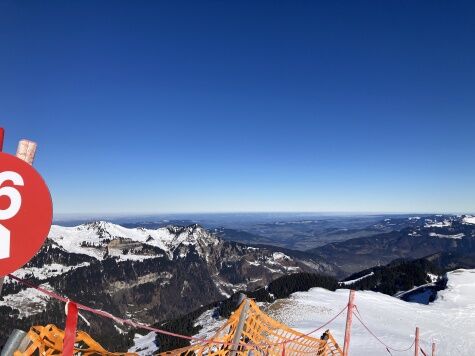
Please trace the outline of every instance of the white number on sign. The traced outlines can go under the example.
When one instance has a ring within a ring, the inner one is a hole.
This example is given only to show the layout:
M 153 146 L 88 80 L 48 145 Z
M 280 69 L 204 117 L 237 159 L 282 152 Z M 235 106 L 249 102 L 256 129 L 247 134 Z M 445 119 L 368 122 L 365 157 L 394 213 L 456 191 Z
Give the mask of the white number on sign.
M 6 181 L 11 181 L 16 186 L 24 186 L 23 178 L 17 173 L 12 171 L 5 171 L 0 173 L 0 197 L 5 196 L 9 198 L 11 204 L 5 209 L 0 209 L 0 220 L 7 220 L 12 218 L 20 211 L 22 199 L 20 192 L 13 187 L 9 186 L 1 187 Z M 10 231 L 0 223 L 0 259 L 5 259 L 10 257 Z

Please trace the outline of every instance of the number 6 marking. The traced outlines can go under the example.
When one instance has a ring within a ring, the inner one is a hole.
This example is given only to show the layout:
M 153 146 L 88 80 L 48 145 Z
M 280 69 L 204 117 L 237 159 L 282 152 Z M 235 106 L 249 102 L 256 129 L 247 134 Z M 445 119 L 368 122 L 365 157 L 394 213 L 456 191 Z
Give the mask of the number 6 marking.
M 0 208 L 0 220 L 8 220 L 14 217 L 19 211 L 21 207 L 22 200 L 20 192 L 13 187 L 8 186 L 0 188 L 0 196 L 7 196 L 10 200 L 10 205 L 6 209 L 2 210 Z M 10 231 L 0 223 L 0 259 L 5 259 L 10 257 Z M 0 172 L 0 187 L 7 181 L 11 181 L 16 186 L 24 186 L 23 178 L 18 173 L 11 171 Z

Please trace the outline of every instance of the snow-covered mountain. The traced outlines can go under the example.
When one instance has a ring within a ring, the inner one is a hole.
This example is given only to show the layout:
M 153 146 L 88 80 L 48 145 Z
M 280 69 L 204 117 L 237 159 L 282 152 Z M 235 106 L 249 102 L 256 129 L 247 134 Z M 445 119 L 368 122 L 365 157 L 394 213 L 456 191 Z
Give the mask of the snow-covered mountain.
M 294 258 L 276 250 L 271 247 L 260 248 L 224 241 L 207 230 L 196 224 L 184 227 L 176 226 L 169 226 L 156 229 L 134 228 L 127 228 L 103 220 L 72 227 L 53 225 L 50 231 L 47 242 L 38 255 L 25 267 L 15 272 L 15 276 L 34 278 L 41 281 L 83 267 L 87 267 L 92 262 L 103 261 L 111 259 L 118 263 L 127 261 L 142 262 L 148 259 L 161 259 L 169 261 L 176 261 L 194 257 L 206 263 L 218 274 L 218 270 L 228 270 L 233 264 L 238 263 L 250 271 L 255 267 L 265 269 L 271 274 L 284 274 L 305 269 L 324 270 L 331 267 L 316 263 L 313 259 Z M 245 287 L 245 284 L 230 287 L 233 283 L 225 282 L 217 284 L 225 297 L 230 292 Z M 250 285 L 261 285 L 266 282 L 255 283 Z
M 88 255 L 97 259 L 101 259 L 105 256 L 105 252 L 109 251 L 109 256 L 115 256 L 122 260 L 139 260 L 158 256 L 152 252 L 143 249 L 143 245 L 153 246 L 163 251 L 169 259 L 174 259 L 174 253 L 182 247 L 183 253 L 178 256 L 184 259 L 186 250 L 190 251 L 189 246 L 194 246 L 200 256 L 205 257 L 208 249 L 219 244 L 220 240 L 198 225 L 193 225 L 186 227 L 171 226 L 157 229 L 133 228 L 126 228 L 106 221 L 99 221 L 74 227 L 65 227 L 53 225 L 48 237 L 68 252 Z
M 198 225 L 161 227 L 156 229 L 129 228 L 102 221 L 71 227 L 53 226 L 46 243 L 33 260 L 14 274 L 83 303 L 119 316 L 138 320 L 150 324 L 174 319 L 217 301 L 223 300 L 238 290 L 255 290 L 282 276 L 297 272 L 326 273 L 342 278 L 361 270 L 363 274 L 354 276 L 360 289 L 366 284 L 372 289 L 392 294 L 394 289 L 403 291 L 431 282 L 426 280 L 427 274 L 434 268 L 442 272 L 459 268 L 475 268 L 475 216 L 434 215 L 422 217 L 387 218 L 379 223 L 404 227 L 387 233 L 332 243 L 308 252 L 295 251 L 269 246 L 253 246 L 224 240 Z M 54 323 L 60 326 L 64 324 L 64 309 L 62 305 L 7 278 L 0 301 L 0 321 L 5 327 L 0 329 L 0 346 L 13 327 L 27 330 L 33 323 L 40 324 Z M 90 326 L 81 321 L 80 328 L 90 333 L 110 350 L 126 350 L 133 344 L 133 332 L 97 317 L 89 316 Z M 387 264 L 396 259 L 422 258 L 422 268 L 406 268 L 405 264 L 393 264 L 389 267 L 362 271 L 368 268 Z M 391 281 L 382 289 L 376 288 L 385 278 Z M 282 288 L 288 290 L 287 284 Z
M 197 224 L 185 227 L 171 226 L 156 229 L 128 228 L 107 222 L 100 221 L 73 227 L 53 226 L 46 243 L 37 255 L 24 267 L 14 273 L 17 277 L 25 278 L 73 299 L 123 317 L 132 318 L 148 323 L 179 316 L 211 302 L 224 299 L 238 290 L 252 290 L 264 285 L 280 276 L 296 272 L 332 272 L 332 267 L 300 252 L 295 255 L 290 251 L 283 252 L 270 246 L 264 247 L 254 247 L 221 239 Z M 28 329 L 33 319 L 40 323 L 61 322 L 63 316 L 55 302 L 30 288 L 26 288 L 7 278 L 0 301 L 0 323 L 7 325 Z M 112 334 L 121 334 L 114 328 L 101 325 L 110 323 L 97 319 L 92 323 L 95 336 L 107 346 L 114 344 Z M 8 331 L 8 327 L 0 331 L 0 346 Z

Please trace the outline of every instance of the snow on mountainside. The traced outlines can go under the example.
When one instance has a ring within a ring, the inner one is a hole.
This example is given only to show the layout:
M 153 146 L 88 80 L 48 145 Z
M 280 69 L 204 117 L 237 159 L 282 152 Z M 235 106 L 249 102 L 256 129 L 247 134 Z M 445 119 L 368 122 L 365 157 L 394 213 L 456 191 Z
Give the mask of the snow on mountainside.
M 183 259 L 196 252 L 199 257 L 212 265 L 220 265 L 225 268 L 231 266 L 221 254 L 216 252 L 224 249 L 237 248 L 240 256 L 246 256 L 240 262 L 253 266 L 267 269 L 271 273 L 282 273 L 319 268 L 319 264 L 312 260 L 303 260 L 299 264 L 295 259 L 280 252 L 272 252 L 271 245 L 266 249 L 234 244 L 224 241 L 211 232 L 196 224 L 185 227 L 169 226 L 156 229 L 134 228 L 126 228 L 106 221 L 99 221 L 91 223 L 72 227 L 65 227 L 53 225 L 49 234 L 49 239 L 55 243 L 58 247 L 70 253 L 86 255 L 99 260 L 109 257 L 115 258 L 119 261 L 141 261 L 152 258 L 165 257 L 170 260 Z M 228 252 L 233 263 L 240 259 Z M 224 291 L 222 295 L 228 295 Z
M 198 251 L 202 252 L 204 246 L 216 245 L 219 241 L 206 230 L 197 225 L 185 227 L 180 227 L 172 226 L 151 230 L 143 228 L 126 228 L 109 222 L 101 221 L 82 225 L 74 227 L 65 227 L 53 225 L 49 234 L 50 238 L 67 251 L 70 252 L 89 255 L 98 259 L 102 259 L 103 255 L 102 247 L 108 247 L 114 250 L 114 245 L 110 246 L 111 240 L 118 240 L 123 239 L 122 243 L 117 245 L 117 250 L 121 247 L 127 247 L 127 242 L 136 242 L 152 246 L 157 247 L 164 251 L 171 260 L 173 253 L 180 245 L 192 245 L 197 247 Z M 128 256 L 123 254 L 116 254 L 122 259 L 134 259 L 132 254 Z M 147 258 L 148 255 L 138 254 L 136 258 Z
M 466 216 L 463 218 L 463 222 L 466 224 L 475 224 L 475 216 Z
M 465 235 L 464 233 L 454 234 L 453 235 L 439 234 L 431 232 L 429 235 L 431 237 L 443 238 L 456 239 L 462 239 Z
M 447 356 L 471 356 L 475 347 L 475 305 L 472 300 L 475 293 L 475 270 L 456 270 L 448 273 L 447 289 L 439 292 L 436 301 L 427 305 L 407 302 L 381 293 L 366 291 L 357 291 L 355 301 L 363 321 L 383 342 L 395 349 L 406 349 L 413 343 L 416 325 L 420 328 L 420 345 L 425 351 L 430 353 L 432 341 L 437 344 L 437 354 Z M 348 289 L 339 289 L 334 292 L 321 288 L 314 288 L 306 292 L 296 292 L 286 299 L 278 300 L 271 304 L 259 303 L 264 311 L 274 318 L 306 334 L 326 322 L 339 312 L 348 302 Z M 364 329 L 357 319 L 353 317 L 352 335 L 350 349 L 350 355 L 378 356 L 387 354 L 386 349 Z M 207 310 L 196 320 L 195 324 L 203 327 L 194 337 L 210 338 L 225 321 L 221 318 L 215 318 L 213 310 Z M 339 343 L 343 344 L 346 317 L 344 313 L 327 327 Z M 141 337 L 137 335 L 135 346 L 131 350 L 137 351 L 141 349 L 157 351 L 152 334 Z M 414 355 L 414 349 L 403 352 L 392 352 L 398 355 Z M 323 330 L 312 335 L 319 338 Z M 140 356 L 148 353 L 139 352 Z
M 439 222 L 433 222 L 429 220 L 426 224 L 425 226 L 426 228 L 435 227 L 449 227 L 451 226 L 451 222 L 447 220 L 446 220 Z
M 368 291 L 357 291 L 355 302 L 361 314 L 363 320 L 374 333 L 387 344 L 394 348 L 405 349 L 413 342 L 415 326 L 419 326 L 421 333 L 421 346 L 426 352 L 430 350 L 430 344 L 434 341 L 437 345 L 437 355 L 450 355 L 467 356 L 472 355 L 475 348 L 475 305 L 472 300 L 475 293 L 475 270 L 457 270 L 448 273 L 448 282 L 447 289 L 438 293 L 436 301 L 427 305 L 405 302 L 396 298 L 379 293 Z M 279 301 L 276 308 L 272 308 L 275 318 L 305 333 L 324 323 L 344 307 L 348 300 L 348 290 L 341 289 L 333 292 L 320 288 L 314 288 L 307 292 L 294 293 L 290 298 L 284 301 Z M 355 317 L 353 323 L 350 353 L 354 355 L 377 356 L 387 354 L 385 348 L 364 329 Z M 329 326 L 332 333 L 342 344 L 344 335 L 345 317 L 341 317 Z M 399 355 L 413 355 L 413 349 Z
M 374 272 L 371 272 L 361 277 L 354 279 L 341 282 L 340 283 L 341 285 L 348 286 L 353 284 L 366 278 L 374 275 Z

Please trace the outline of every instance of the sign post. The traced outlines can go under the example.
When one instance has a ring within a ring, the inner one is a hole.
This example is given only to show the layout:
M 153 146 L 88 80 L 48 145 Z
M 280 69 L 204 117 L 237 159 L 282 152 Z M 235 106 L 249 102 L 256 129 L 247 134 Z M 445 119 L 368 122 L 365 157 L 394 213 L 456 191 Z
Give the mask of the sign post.
M 32 166 L 36 149 L 36 143 L 26 140 L 21 140 L 19 144 L 16 157 L 0 151 L 0 276 L 5 276 L 20 268 L 30 260 L 38 251 L 45 241 L 51 226 L 52 218 L 52 202 L 48 188 L 39 174 Z M 4 130 L 0 128 L 0 147 L 3 147 Z M 3 283 L 3 277 L 0 281 L 0 294 Z

